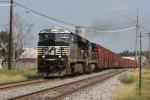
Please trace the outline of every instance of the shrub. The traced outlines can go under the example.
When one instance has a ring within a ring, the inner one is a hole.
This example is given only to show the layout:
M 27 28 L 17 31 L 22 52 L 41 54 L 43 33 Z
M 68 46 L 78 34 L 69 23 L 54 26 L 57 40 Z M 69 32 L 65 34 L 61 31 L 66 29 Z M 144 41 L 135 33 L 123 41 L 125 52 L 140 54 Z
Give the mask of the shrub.
M 131 84 L 135 82 L 135 77 L 132 76 L 134 75 L 121 74 L 121 77 L 120 75 L 119 80 L 122 82 L 120 83 L 127 84 Z

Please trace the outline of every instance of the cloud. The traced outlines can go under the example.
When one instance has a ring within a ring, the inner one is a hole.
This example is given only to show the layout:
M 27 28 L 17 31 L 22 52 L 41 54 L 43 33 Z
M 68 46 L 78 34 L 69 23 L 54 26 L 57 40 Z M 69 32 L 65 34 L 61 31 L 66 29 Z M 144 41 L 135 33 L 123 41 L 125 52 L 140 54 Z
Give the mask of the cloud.
M 108 12 L 115 12 L 122 11 L 127 9 L 127 7 L 123 6 L 119 6 L 121 7 L 112 7 L 105 10 Z

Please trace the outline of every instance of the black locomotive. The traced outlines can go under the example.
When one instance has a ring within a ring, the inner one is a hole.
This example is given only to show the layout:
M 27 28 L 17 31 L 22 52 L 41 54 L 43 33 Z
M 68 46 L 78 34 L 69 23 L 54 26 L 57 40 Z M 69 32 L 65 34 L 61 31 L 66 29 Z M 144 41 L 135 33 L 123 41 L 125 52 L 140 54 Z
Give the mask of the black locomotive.
M 95 44 L 90 42 L 86 39 L 69 31 L 65 29 L 55 28 L 51 28 L 53 29 L 46 29 L 42 30 L 39 34 L 38 51 L 38 72 L 40 75 L 47 76 L 60 76 L 78 73 L 90 72 L 94 71 L 97 65 L 97 63 L 96 59 L 93 54 L 93 51 Z

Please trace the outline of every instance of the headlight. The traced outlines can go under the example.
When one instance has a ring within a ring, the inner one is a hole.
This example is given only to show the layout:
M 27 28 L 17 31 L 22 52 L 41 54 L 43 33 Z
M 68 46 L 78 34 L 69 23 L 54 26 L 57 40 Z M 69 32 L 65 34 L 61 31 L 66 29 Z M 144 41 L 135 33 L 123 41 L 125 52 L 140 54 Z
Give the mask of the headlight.
M 58 57 L 59 58 L 61 58 L 60 54 Z
M 45 55 L 43 55 L 42 58 L 45 58 Z

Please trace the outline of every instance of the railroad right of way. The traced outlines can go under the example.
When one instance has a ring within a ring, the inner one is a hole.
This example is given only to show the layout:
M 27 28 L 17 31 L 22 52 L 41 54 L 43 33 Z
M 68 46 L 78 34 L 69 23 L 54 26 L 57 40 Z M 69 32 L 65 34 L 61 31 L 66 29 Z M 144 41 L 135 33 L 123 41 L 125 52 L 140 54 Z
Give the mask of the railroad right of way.
M 85 84 L 89 85 L 88 84 L 93 82 L 98 79 L 95 79 L 95 80 L 90 77 L 92 77 L 103 74 L 102 76 L 106 76 L 104 74 L 108 72 L 106 71 L 99 73 L 95 73 L 87 75 L 77 77 L 73 78 L 66 79 L 58 81 L 52 82 L 47 83 L 49 82 L 44 83 L 46 84 L 31 86 L 32 87 L 28 86 L 20 87 L 16 89 L 12 90 L 10 90 L 4 91 L 6 90 L 0 91 L 0 97 L 1 97 L 0 99 L 14 99 L 12 98 L 16 99 L 22 95 L 27 95 L 32 93 L 35 95 L 33 96 L 38 97 L 39 93 L 38 95 L 34 94 L 35 93 L 42 90 L 50 88 L 49 89 L 49 91 L 51 91 L 56 94 L 59 94 L 54 92 L 56 92 L 56 91 L 60 93 L 60 92 L 69 91 L 65 93 L 68 95 L 70 93 L 72 94 L 70 90 L 71 90 L 73 86 L 73 88 L 77 88 L 74 86 L 81 87 L 85 86 Z M 69 83 L 74 82 L 75 84 L 75 81 L 83 80 L 85 79 L 89 81 L 85 82 L 81 82 L 80 85 L 77 85 L 77 82 L 76 85 L 72 86 L 71 87 L 70 89 L 69 86 L 69 85 L 68 86 L 68 90 L 66 87 L 65 89 L 61 88 L 60 89 L 52 90 L 52 88 L 57 87 L 57 88 L 61 85 L 66 84 L 69 84 Z M 66 97 L 67 96 L 63 96 L 62 94 L 62 97 L 56 96 L 50 97 L 52 100 L 52 98 L 54 99 L 57 98 L 55 99 L 59 98 L 58 99 Z M 39 98 L 43 97 L 42 98 L 45 96 L 39 96 Z M 112 76 L 111 73 L 110 76 Z M 45 93 L 44 95 L 46 95 Z M 90 85 L 89 86 L 90 88 Z

